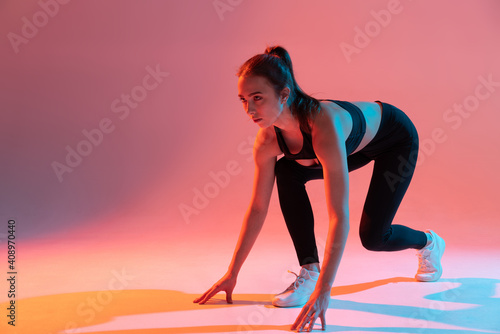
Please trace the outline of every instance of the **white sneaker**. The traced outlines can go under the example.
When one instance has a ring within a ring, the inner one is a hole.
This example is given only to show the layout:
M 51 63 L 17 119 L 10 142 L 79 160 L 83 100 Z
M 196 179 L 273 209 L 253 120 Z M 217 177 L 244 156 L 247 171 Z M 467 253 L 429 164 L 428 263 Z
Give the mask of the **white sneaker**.
M 287 307 L 300 306 L 305 304 L 314 290 L 317 281 L 320 274 L 314 271 L 310 271 L 304 268 L 301 268 L 300 275 L 290 272 L 297 276 L 296 280 L 284 291 L 282 293 L 275 295 L 272 301 L 272 305 L 279 307 Z
M 430 230 L 424 231 L 431 234 L 432 239 L 431 243 L 423 248 L 416 253 L 419 258 L 419 267 L 415 278 L 417 281 L 428 282 L 436 281 L 441 277 L 442 273 L 441 258 L 444 252 L 445 248 L 445 241 L 435 233 Z

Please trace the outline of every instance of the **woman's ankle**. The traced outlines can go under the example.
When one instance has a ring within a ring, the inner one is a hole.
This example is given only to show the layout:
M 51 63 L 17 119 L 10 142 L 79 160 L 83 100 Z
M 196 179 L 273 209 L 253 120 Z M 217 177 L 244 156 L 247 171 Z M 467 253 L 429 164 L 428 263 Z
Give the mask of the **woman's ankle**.
M 319 273 L 320 271 L 320 267 L 319 263 L 312 263 L 304 265 L 301 267 L 303 268 L 310 271 L 314 271 Z

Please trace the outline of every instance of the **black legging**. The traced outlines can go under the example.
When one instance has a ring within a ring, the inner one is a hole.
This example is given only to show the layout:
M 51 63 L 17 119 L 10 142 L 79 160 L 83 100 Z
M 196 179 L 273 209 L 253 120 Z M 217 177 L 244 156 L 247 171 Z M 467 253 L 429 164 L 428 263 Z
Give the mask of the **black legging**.
M 399 109 L 387 103 L 382 103 L 382 115 L 380 127 L 374 139 L 364 149 L 347 157 L 349 172 L 357 169 L 374 160 L 374 168 L 367 196 L 362 213 L 359 232 L 362 244 L 366 249 L 376 251 L 396 251 L 411 248 L 419 249 L 425 246 L 427 239 L 424 232 L 414 230 L 405 226 L 392 224 L 393 219 L 407 189 L 410 183 L 416 164 L 418 152 L 418 134 L 410 119 Z M 314 218 L 312 208 L 305 187 L 305 183 L 310 180 L 323 179 L 323 170 L 319 167 L 305 167 L 292 160 L 283 157 L 276 164 L 275 172 L 281 209 L 301 266 L 306 264 L 319 262 L 314 232 Z

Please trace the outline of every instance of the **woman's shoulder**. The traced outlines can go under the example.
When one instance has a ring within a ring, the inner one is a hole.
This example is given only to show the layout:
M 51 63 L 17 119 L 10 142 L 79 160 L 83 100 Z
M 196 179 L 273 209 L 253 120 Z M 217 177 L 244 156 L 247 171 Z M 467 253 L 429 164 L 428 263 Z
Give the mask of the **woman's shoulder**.
M 324 120 L 326 118 L 331 119 L 337 116 L 345 110 L 341 105 L 336 103 L 335 100 L 319 100 L 320 104 L 320 108 L 318 110 L 316 114 L 313 118 L 313 122 L 317 120 L 318 119 Z
M 275 129 L 274 126 L 272 126 L 265 128 L 260 128 L 257 134 L 256 139 L 254 145 L 254 150 L 267 153 L 271 155 L 280 155 L 281 151 L 277 142 Z
M 263 128 L 260 128 L 257 134 L 256 140 L 260 143 L 265 144 L 269 143 L 275 140 L 276 138 L 276 133 L 275 128 L 272 124 L 271 126 Z
M 333 132 L 341 133 L 343 137 L 345 133 L 349 134 L 352 127 L 352 119 L 348 111 L 342 106 L 346 101 L 334 100 L 340 102 L 338 103 L 332 101 L 320 101 L 321 107 L 316 116 L 313 118 L 312 123 L 316 133 L 327 133 L 331 134 Z

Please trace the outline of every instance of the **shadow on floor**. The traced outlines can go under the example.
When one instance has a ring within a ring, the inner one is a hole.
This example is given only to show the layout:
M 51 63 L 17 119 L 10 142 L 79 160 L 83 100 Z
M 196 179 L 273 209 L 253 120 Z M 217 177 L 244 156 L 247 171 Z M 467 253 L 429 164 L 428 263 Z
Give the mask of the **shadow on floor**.
M 225 304 L 225 296 L 221 295 L 204 305 L 198 305 L 191 301 L 199 295 L 169 290 L 124 290 L 122 291 L 99 291 L 62 294 L 24 299 L 16 301 L 16 322 L 15 333 L 20 334 L 53 334 L 65 331 L 72 333 L 86 332 L 82 327 L 92 326 L 106 323 L 117 317 L 158 313 L 235 307 L 253 305 L 272 307 L 270 302 L 272 295 L 266 294 L 233 294 L 234 305 Z M 333 288 L 330 308 L 366 312 L 408 318 L 410 327 L 351 327 L 328 325 L 327 332 L 371 332 L 456 334 L 464 332 L 460 330 L 429 328 L 429 321 L 466 328 L 476 332 L 489 332 L 500 333 L 500 298 L 493 298 L 496 286 L 500 280 L 480 278 L 442 279 L 437 284 L 444 283 L 450 287 L 439 293 L 427 295 L 428 307 L 416 307 L 400 305 L 365 303 L 334 299 L 338 296 L 364 291 L 391 283 L 416 282 L 412 279 L 398 277 L 382 280 Z M 235 325 L 222 325 L 218 326 L 194 326 L 167 328 L 121 330 L 93 332 L 97 334 L 147 334 L 241 332 L 249 329 L 254 332 L 267 330 L 288 331 L 290 326 L 256 325 L 249 326 Z M 446 303 L 470 304 L 470 308 L 451 310 L 446 310 Z M 2 321 L 0 327 L 2 333 L 10 333 L 13 328 Z M 8 307 L 8 303 L 2 303 L 0 309 L 4 310 Z

